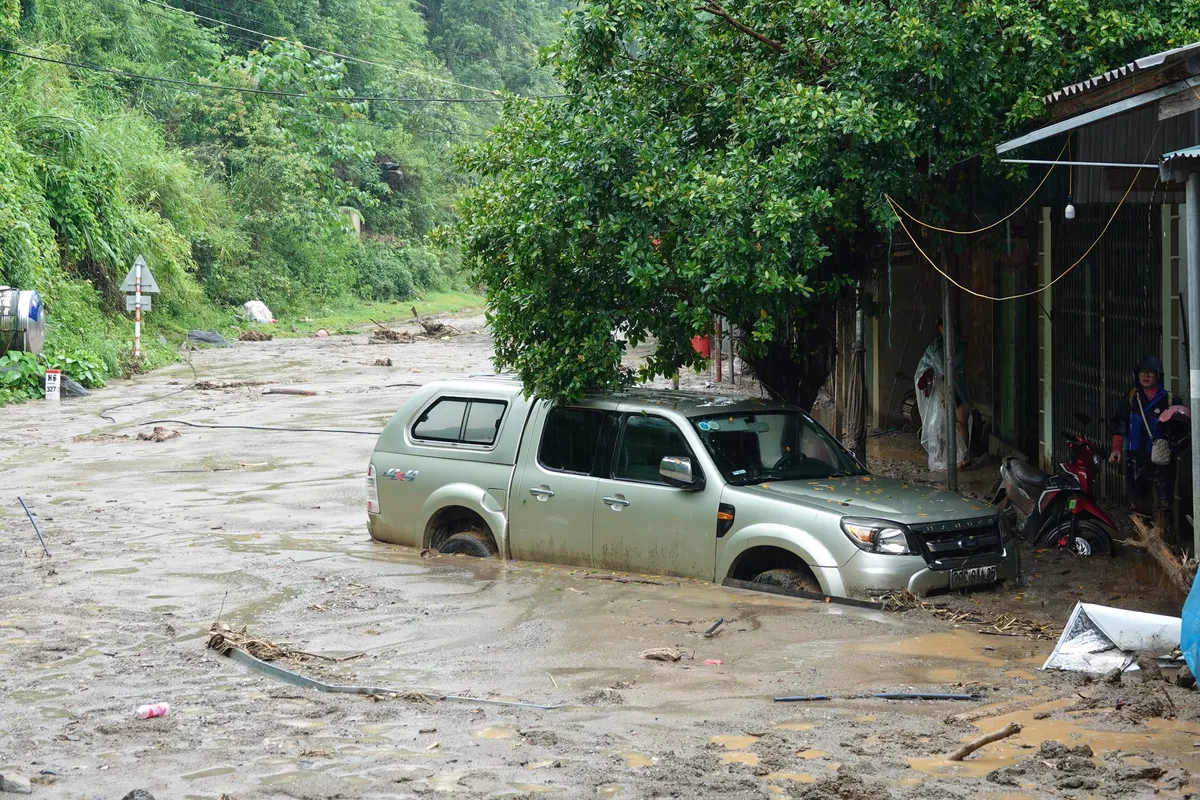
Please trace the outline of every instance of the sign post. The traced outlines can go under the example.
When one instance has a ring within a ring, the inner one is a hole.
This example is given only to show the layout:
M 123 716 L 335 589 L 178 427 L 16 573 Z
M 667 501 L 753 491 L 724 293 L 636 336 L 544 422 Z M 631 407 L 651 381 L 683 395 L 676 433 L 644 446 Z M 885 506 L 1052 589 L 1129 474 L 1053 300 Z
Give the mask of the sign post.
M 52 402 L 60 402 L 61 378 L 61 371 L 57 369 L 47 369 L 45 373 L 45 400 Z
M 133 353 L 135 358 L 141 358 L 141 317 L 143 309 L 147 312 L 151 310 L 151 298 L 145 295 L 159 292 L 159 288 L 150 270 L 143 257 L 139 255 L 119 288 L 126 292 L 133 292 L 132 296 L 126 296 L 126 310 L 134 312 L 135 329 Z

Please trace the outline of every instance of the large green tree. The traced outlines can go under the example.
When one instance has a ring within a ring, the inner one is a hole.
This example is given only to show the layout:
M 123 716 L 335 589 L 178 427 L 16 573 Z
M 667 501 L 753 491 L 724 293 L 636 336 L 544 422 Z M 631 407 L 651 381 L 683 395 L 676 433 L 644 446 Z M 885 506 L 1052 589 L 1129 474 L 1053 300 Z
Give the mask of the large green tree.
M 481 181 L 463 202 L 460 235 L 488 296 L 499 366 L 517 369 L 529 390 L 551 397 L 573 397 L 590 388 L 610 388 L 698 363 L 688 339 L 708 329 L 715 313 L 729 318 L 744 334 L 743 351 L 769 392 L 808 407 L 832 367 L 834 298 L 883 256 L 891 220 L 884 193 L 926 206 L 931 214 L 950 212 L 953 166 L 988 150 L 1004 132 L 1041 113 L 1039 94 L 1137 56 L 1200 38 L 1200 6 L 1196 0 L 743 0 L 734 5 L 682 0 L 587 1 L 570 16 L 562 44 L 550 55 L 568 94 L 564 100 L 509 102 L 497 133 L 464 159 Z M 619 370 L 623 347 L 609 334 L 626 325 L 631 343 L 654 337 L 658 345 L 640 377 Z M 986 154 L 975 169 L 1002 179 L 1001 165 Z

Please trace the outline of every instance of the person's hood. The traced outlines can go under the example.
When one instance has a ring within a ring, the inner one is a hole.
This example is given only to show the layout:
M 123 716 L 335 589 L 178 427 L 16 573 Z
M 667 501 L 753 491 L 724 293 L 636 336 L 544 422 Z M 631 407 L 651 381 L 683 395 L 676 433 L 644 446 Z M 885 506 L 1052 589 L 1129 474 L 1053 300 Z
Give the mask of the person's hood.
M 1162 361 L 1158 356 L 1149 356 L 1144 358 L 1138 365 L 1134 372 L 1134 386 L 1140 386 L 1139 378 L 1142 371 L 1153 370 L 1158 376 L 1158 384 L 1161 386 L 1163 382 L 1163 375 L 1164 373 Z

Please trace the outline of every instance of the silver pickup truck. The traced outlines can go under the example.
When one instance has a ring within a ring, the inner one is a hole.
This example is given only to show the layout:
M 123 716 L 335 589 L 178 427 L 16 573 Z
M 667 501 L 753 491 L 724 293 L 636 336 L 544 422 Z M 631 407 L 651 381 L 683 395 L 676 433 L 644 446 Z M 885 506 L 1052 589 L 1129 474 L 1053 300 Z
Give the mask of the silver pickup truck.
M 368 469 L 368 527 L 376 540 L 418 548 L 623 571 L 649 572 L 719 581 L 730 578 L 845 596 L 872 596 L 906 588 L 918 594 L 1018 577 L 1017 551 L 995 507 L 941 490 L 874 476 L 807 414 L 781 403 L 683 392 L 639 390 L 593 395 L 576 404 L 562 405 L 524 396 L 518 380 L 499 376 L 430 383 L 401 407 L 379 438 Z

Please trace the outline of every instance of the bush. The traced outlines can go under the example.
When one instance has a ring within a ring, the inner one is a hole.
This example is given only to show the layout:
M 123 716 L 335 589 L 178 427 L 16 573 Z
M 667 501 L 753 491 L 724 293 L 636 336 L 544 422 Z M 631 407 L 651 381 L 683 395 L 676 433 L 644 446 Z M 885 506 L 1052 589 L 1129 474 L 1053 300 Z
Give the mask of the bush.
M 364 299 L 379 301 L 401 300 L 410 298 L 414 295 L 416 287 L 409 260 L 405 255 L 406 249 L 379 242 L 364 242 L 357 247 L 350 257 L 350 262 L 357 275 L 355 288 L 358 295 Z

